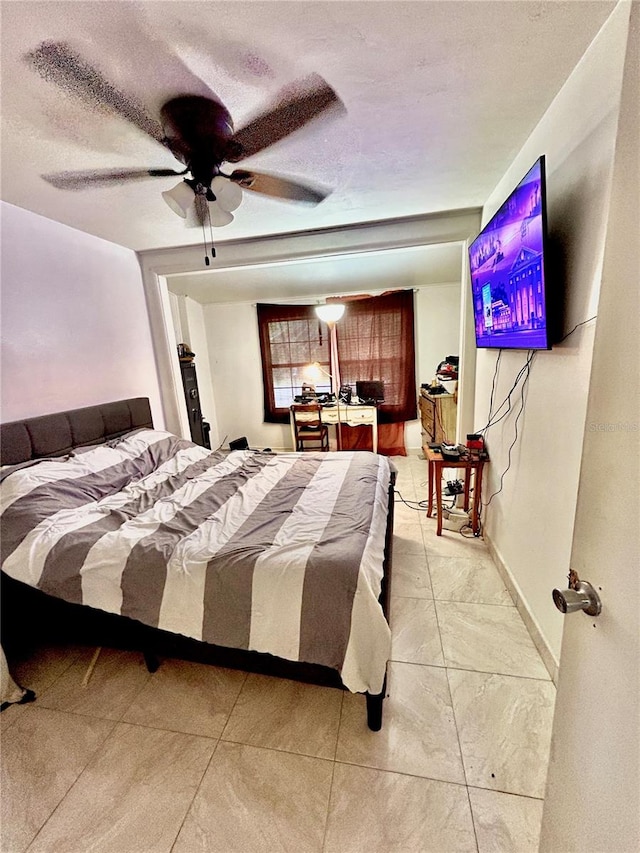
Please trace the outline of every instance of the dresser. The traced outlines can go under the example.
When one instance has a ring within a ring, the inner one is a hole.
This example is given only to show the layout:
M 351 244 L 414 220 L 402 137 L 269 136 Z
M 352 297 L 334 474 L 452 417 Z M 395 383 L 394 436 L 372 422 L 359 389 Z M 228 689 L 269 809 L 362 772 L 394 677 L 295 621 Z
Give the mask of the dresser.
M 423 444 L 448 442 L 455 443 L 456 439 L 456 429 L 457 407 L 456 395 L 446 393 L 442 394 L 431 395 L 422 388 L 419 399 L 419 405 L 421 421 L 421 426 L 423 433 Z

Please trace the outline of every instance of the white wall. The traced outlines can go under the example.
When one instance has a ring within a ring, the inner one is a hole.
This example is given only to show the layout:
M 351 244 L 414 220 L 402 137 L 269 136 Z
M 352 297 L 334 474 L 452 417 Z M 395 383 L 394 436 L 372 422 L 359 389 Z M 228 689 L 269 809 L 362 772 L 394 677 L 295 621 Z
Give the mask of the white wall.
M 204 322 L 207 334 L 213 390 L 215 401 L 220 441 L 246 436 L 251 446 L 291 449 L 289 426 L 263 423 L 263 390 L 259 338 L 255 305 L 248 303 L 212 304 L 204 306 Z M 438 364 L 446 355 L 459 353 L 460 283 L 425 286 L 416 290 L 416 354 L 418 383 L 430 381 Z M 405 438 L 407 448 L 419 448 L 421 444 L 420 424 L 418 420 L 408 423 Z M 305 301 L 314 302 L 315 297 Z
M 459 355 L 460 308 L 461 296 L 461 287 L 459 282 L 418 288 L 415 301 L 416 321 L 416 377 L 418 384 L 429 382 L 434 378 L 438 364 L 449 355 Z
M 278 424 L 263 424 L 263 391 L 257 318 L 255 305 L 248 303 L 230 304 L 211 304 L 204 306 L 204 319 L 208 340 L 213 391 L 216 404 L 219 442 L 227 446 L 229 441 L 243 436 L 247 437 L 250 446 L 256 448 L 291 449 L 289 428 Z
M 215 402 L 211 374 L 207 336 L 204 321 L 204 314 L 202 305 L 190 297 L 168 292 L 173 332 L 173 337 L 177 345 L 181 343 L 187 344 L 195 354 L 195 363 L 200 399 L 201 410 L 205 421 L 210 424 L 210 439 L 211 447 L 215 449 L 219 443 Z M 185 437 L 189 437 L 188 431 Z
M 539 352 L 532 367 L 525 412 L 519 422 L 519 437 L 502 490 L 484 513 L 485 529 L 501 563 L 507 569 L 533 620 L 556 660 L 559 656 L 563 619 L 551 603 L 551 588 L 564 584 L 569 567 L 592 356 L 595 322 L 578 329 L 567 341 L 548 352 Z M 561 247 L 562 263 L 547 270 L 548 289 L 566 287 L 564 331 L 597 313 L 608 213 L 626 37 L 628 10 L 618 6 L 582 59 L 487 202 L 482 218 L 485 223 L 541 153 L 547 155 L 548 216 L 550 236 Z M 514 415 L 489 431 L 487 438 L 491 458 L 483 499 L 487 499 L 497 488 L 500 476 L 507 466 L 507 451 L 514 435 Z M 496 352 L 479 350 L 477 356 L 475 427 L 480 428 L 486 424 Z M 524 352 L 504 352 L 502 358 L 495 400 L 503 400 L 526 356 Z
M 134 396 L 149 396 L 156 426 L 165 426 L 140 269 L 134 252 L 3 202 L 0 206 L 2 242 L 2 317 L 1 418 L 5 421 Z
M 449 355 L 459 355 L 460 345 L 460 319 L 461 287 L 460 283 L 454 283 L 418 288 L 415 301 L 416 319 L 416 377 L 418 389 L 422 383 L 429 383 L 435 377 L 437 365 Z M 422 446 L 422 437 L 420 420 L 408 423 L 405 434 L 405 442 L 408 449 L 416 449 Z
M 184 297 L 169 291 L 168 296 L 170 306 L 173 329 L 173 337 L 175 340 L 176 348 L 179 344 L 184 342 L 183 324 L 184 304 Z
M 211 372 L 207 332 L 205 324 L 203 306 L 189 297 L 184 297 L 184 302 L 188 329 L 186 341 L 196 355 L 195 359 L 201 408 L 204 420 L 210 424 L 210 437 L 211 447 L 215 449 L 220 444 L 220 439 L 217 421 L 217 414 Z

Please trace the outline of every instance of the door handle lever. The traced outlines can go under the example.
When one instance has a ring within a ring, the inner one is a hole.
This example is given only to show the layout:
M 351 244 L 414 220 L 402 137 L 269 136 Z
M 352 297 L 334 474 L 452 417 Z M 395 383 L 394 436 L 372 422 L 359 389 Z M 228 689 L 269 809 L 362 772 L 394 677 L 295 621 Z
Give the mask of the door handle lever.
M 601 600 L 596 590 L 589 582 L 583 581 L 579 581 L 575 588 L 562 590 L 554 589 L 552 593 L 553 600 L 556 607 L 561 613 L 565 614 L 578 611 L 582 611 L 590 616 L 596 616 L 600 614 L 602 609 Z

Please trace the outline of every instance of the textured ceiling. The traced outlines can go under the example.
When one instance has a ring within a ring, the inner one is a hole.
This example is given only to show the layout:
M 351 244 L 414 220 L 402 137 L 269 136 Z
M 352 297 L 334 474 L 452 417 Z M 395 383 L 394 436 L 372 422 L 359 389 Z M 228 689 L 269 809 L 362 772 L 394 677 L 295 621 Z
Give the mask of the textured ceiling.
M 122 120 L 90 108 L 34 72 L 23 57 L 45 40 L 65 41 L 123 91 L 141 100 L 153 117 L 167 97 L 208 87 L 227 105 L 237 128 L 274 101 L 277 92 L 314 71 L 331 83 L 346 106 L 347 114 L 332 121 L 319 121 L 244 162 L 247 168 L 276 172 L 333 187 L 333 193 L 314 209 L 246 193 L 233 223 L 216 232 L 216 241 L 336 226 L 482 205 L 614 6 L 614 2 L 528 2 L 524 0 L 429 2 L 254 2 L 2 2 L 2 199 L 135 250 L 194 244 L 201 240 L 201 230 L 187 227 L 163 202 L 159 193 L 176 183 L 173 178 L 156 178 L 130 184 L 72 192 L 57 189 L 42 181 L 42 173 L 76 169 L 177 167 L 170 152 Z
M 362 290 L 371 293 L 388 289 L 391 285 L 396 289 L 435 285 L 459 281 L 462 265 L 462 246 L 459 242 L 369 252 L 355 252 L 344 255 L 244 266 L 169 276 L 169 289 L 175 293 L 189 296 L 200 303 L 263 302 L 283 300 L 314 301 L 318 296 L 341 295 Z

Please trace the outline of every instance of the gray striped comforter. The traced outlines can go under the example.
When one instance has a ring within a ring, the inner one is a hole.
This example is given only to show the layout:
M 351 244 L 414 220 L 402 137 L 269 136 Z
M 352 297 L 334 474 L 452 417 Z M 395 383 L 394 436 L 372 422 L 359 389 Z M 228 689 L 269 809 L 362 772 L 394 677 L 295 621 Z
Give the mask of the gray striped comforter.
M 226 454 L 212 452 L 159 430 L 140 430 L 107 445 L 75 451 L 70 457 L 42 461 L 8 474 L 1 485 L 1 566 L 9 576 L 65 600 L 130 617 L 148 625 L 221 646 L 267 652 L 286 659 L 316 663 L 337 669 L 348 690 L 380 693 L 390 649 L 390 631 L 379 603 L 388 501 L 389 461 L 371 453 L 265 454 L 242 450 Z

